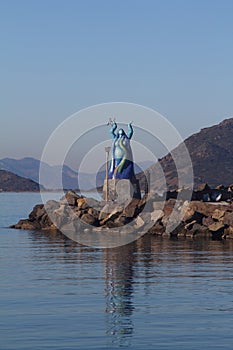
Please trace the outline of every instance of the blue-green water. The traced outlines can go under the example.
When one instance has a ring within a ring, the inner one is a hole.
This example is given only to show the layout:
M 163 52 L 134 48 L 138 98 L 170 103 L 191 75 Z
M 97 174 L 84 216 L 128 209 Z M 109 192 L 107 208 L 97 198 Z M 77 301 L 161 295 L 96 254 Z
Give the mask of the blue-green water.
M 78 245 L 63 237 L 39 232 L 11 230 L 7 226 L 28 215 L 34 204 L 41 202 L 38 194 L 26 193 L 0 193 L 1 209 L 0 236 L 0 348 L 5 350 L 9 349 L 36 350 L 54 349 L 58 350 L 131 348 L 152 350 L 157 349 L 189 349 L 233 349 L 233 242 L 229 241 L 189 240 L 174 240 L 145 237 L 127 246 L 106 250 L 100 250 Z

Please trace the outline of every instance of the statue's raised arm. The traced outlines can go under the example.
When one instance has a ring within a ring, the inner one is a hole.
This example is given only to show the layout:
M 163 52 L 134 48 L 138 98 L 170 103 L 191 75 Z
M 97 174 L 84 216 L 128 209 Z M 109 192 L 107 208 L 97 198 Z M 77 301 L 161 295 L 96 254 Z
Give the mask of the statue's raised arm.
M 132 123 L 131 121 L 128 125 L 128 131 L 127 136 L 130 140 L 131 139 L 133 135 L 133 130 Z
M 110 134 L 113 140 L 116 136 L 115 131 L 117 129 L 117 125 L 115 119 L 115 118 L 110 117 L 108 122 L 107 125 L 111 125 Z
M 111 129 L 110 130 L 110 134 L 113 140 L 116 136 L 115 131 L 117 129 L 117 125 L 115 121 L 112 125 Z

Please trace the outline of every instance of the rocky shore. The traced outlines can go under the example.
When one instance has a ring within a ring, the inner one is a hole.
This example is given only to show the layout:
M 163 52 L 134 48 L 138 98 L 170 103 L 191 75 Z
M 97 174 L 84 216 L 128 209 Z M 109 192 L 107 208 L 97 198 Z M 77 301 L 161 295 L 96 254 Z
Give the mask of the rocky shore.
M 161 197 L 155 194 L 150 194 L 140 199 L 132 199 L 126 203 L 119 203 L 100 201 L 90 198 L 82 197 L 72 191 L 68 191 L 64 197 L 58 202 L 50 199 L 46 204 L 39 204 L 35 206 L 27 219 L 22 219 L 18 223 L 11 226 L 11 228 L 31 230 L 56 230 L 61 232 L 78 230 L 84 232 L 98 232 L 104 230 L 118 229 L 120 233 L 128 229 L 132 232 L 140 230 L 155 235 L 173 237 L 200 237 L 216 239 L 233 239 L 233 205 L 231 202 L 231 190 L 219 187 L 213 190 L 206 185 L 203 188 L 195 192 L 190 195 L 191 201 L 186 200 L 187 196 L 189 190 L 176 191 L 170 192 Z

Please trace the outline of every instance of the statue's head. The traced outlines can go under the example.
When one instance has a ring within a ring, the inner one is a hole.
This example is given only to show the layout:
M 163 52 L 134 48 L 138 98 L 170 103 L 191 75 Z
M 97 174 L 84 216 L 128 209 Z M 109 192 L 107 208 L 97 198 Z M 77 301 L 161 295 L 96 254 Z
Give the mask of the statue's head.
M 123 129 L 119 129 L 118 133 L 118 137 L 121 137 L 125 135 L 125 133 Z

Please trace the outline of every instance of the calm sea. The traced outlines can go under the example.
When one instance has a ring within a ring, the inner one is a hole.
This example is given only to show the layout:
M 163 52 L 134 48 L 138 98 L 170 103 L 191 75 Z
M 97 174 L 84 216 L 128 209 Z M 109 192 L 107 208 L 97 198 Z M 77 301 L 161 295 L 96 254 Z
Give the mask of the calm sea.
M 45 350 L 49 349 L 64 350 L 107 349 L 124 348 L 152 350 L 233 349 L 233 241 L 190 240 L 174 240 L 145 237 L 129 245 L 112 249 L 95 249 L 79 245 L 63 237 L 39 232 L 13 230 L 6 227 L 27 216 L 33 205 L 41 202 L 39 194 L 25 193 L 0 193 L 1 209 L 0 236 L 0 348 L 6 350 Z

